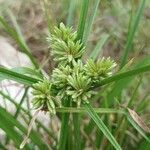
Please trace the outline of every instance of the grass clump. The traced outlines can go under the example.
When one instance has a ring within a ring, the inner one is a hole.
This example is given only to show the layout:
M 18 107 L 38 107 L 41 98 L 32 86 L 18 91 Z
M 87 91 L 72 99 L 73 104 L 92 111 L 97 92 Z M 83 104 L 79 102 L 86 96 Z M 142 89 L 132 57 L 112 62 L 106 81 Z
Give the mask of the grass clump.
M 44 0 L 41 4 L 44 11 L 48 27 L 47 47 L 45 40 L 38 41 L 37 46 L 38 48 L 41 42 L 44 46 L 42 50 L 47 48 L 47 52 L 45 57 L 40 65 L 32 54 L 33 51 L 28 47 L 22 34 L 16 19 L 12 12 L 8 11 L 4 16 L 7 14 L 12 26 L 10 26 L 4 17 L 0 17 L 0 23 L 5 30 L 14 40 L 18 45 L 22 52 L 28 56 L 32 63 L 34 69 L 23 67 L 19 67 L 11 69 L 0 66 L 0 82 L 6 79 L 12 80 L 24 84 L 24 93 L 19 103 L 15 101 L 12 97 L 1 90 L 0 95 L 3 97 L 4 101 L 8 101 L 15 106 L 16 110 L 15 114 L 10 113 L 7 108 L 0 106 L 0 127 L 6 134 L 6 138 L 4 137 L 0 143 L 0 149 L 3 149 L 13 142 L 13 147 L 18 148 L 22 140 L 21 148 L 27 149 L 37 149 L 80 150 L 90 148 L 95 150 L 100 149 L 108 150 L 113 149 L 119 150 L 128 148 L 129 149 L 145 150 L 150 149 L 149 145 L 150 141 L 149 136 L 149 121 L 143 117 L 144 119 L 137 114 L 146 114 L 149 110 L 149 89 L 147 89 L 147 83 L 149 79 L 148 73 L 144 75 L 142 73 L 150 71 L 150 60 L 148 56 L 133 63 L 133 59 L 127 63 L 129 55 L 137 59 L 137 54 L 135 46 L 135 38 L 138 39 L 136 33 L 142 12 L 144 10 L 145 0 L 139 2 L 129 1 L 125 2 L 116 0 L 113 3 L 104 1 L 96 0 L 91 1 L 87 0 L 82 0 L 82 2 L 76 3 L 76 0 L 66 0 L 60 6 L 64 9 L 59 16 L 58 26 L 53 25 L 58 23 L 51 15 L 49 1 Z M 44 126 L 44 121 L 42 122 L 35 118 L 41 110 L 50 116 L 50 122 L 48 126 Z M 31 87 L 32 89 L 32 104 L 36 112 L 32 115 L 30 104 L 30 99 L 31 95 L 28 95 Z M 79 25 L 74 24 L 79 15 Z M 77 6 L 81 6 L 80 14 L 76 12 L 79 12 Z M 147 48 L 142 46 L 138 51 Z M 116 56 L 116 51 L 118 60 L 111 56 Z M 27 103 L 27 109 L 22 105 Z M 130 17 L 128 26 L 126 21 Z M 56 9 L 54 14 L 59 14 Z M 97 14 L 102 17 L 97 19 Z M 41 34 L 35 38 L 41 38 Z M 129 17 L 125 18 L 127 15 L 129 11 Z M 56 5 L 64 1 L 59 1 Z M 67 13 L 68 18 L 64 18 Z M 100 33 L 100 38 L 96 37 Z M 55 66 L 51 68 L 51 63 Z M 39 29 L 35 31 L 42 32 Z M 27 136 L 23 139 L 25 133 Z M 131 49 L 133 49 L 132 53 L 130 54 Z M 130 13 L 130 5 L 132 5 Z M 69 7 L 69 11 L 65 8 Z M 52 73 L 48 74 L 49 70 Z M 94 22 L 95 17 L 97 20 Z M 74 30 L 77 27 L 77 31 Z M 104 46 L 106 43 L 106 49 Z M 48 65 L 48 67 L 43 66 Z

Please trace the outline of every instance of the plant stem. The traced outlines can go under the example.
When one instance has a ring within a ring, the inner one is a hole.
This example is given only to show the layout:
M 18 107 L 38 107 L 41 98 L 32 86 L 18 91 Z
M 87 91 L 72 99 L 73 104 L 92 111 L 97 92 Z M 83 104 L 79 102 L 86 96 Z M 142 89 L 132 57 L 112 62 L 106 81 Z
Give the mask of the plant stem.
M 80 150 L 81 148 L 81 144 L 80 129 L 80 121 L 81 115 L 76 113 L 73 113 L 73 118 L 74 132 L 74 146 L 75 148 L 73 149 L 77 150 L 75 149 Z M 76 109 L 76 104 L 75 107 Z
M 56 112 L 63 113 L 86 113 L 86 109 L 82 107 L 78 108 L 70 107 L 60 107 L 62 108 L 56 107 Z M 115 109 L 107 108 L 93 108 L 96 113 L 119 113 L 124 114 L 125 113 L 124 110 Z
M 67 148 L 65 148 L 67 140 L 68 131 L 69 125 L 69 117 L 70 113 L 64 113 L 66 114 L 62 114 L 62 118 L 61 127 L 59 141 L 58 146 L 58 150 L 64 150 Z M 68 107 L 70 106 L 70 101 L 67 99 L 64 103 L 65 106 Z

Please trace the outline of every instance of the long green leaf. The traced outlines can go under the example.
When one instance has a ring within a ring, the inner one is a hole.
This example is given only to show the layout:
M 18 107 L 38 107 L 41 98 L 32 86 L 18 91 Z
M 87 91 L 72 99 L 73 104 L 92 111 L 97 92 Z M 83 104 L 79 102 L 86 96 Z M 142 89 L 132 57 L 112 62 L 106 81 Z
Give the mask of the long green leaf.
M 21 108 L 22 105 L 25 99 L 25 97 L 28 95 L 26 95 L 28 91 L 29 87 L 26 87 L 23 95 L 17 108 L 16 107 L 16 111 L 14 115 L 14 117 L 16 120 L 19 114 L 20 114 Z M 7 136 L 5 141 L 7 141 L 4 143 L 9 143 L 9 138 Z M 0 90 L 0 95 L 2 93 Z
M 146 0 L 141 0 L 140 5 L 135 16 L 136 17 L 131 17 L 134 19 L 130 21 L 134 21 L 131 23 L 130 22 L 131 26 L 130 25 L 129 29 L 127 37 L 127 41 L 126 43 L 124 52 L 122 58 L 120 66 L 122 68 L 125 64 L 126 63 L 129 51 L 131 48 L 132 44 L 135 34 L 136 30 L 137 30 L 140 19 L 140 17 L 143 11 L 145 3 Z
M 24 75 L 13 71 L 10 71 L 10 70 L 3 67 L 0 67 L 0 79 L 6 79 L 13 80 L 20 83 L 27 85 L 31 85 L 39 81 L 39 79 L 38 79 Z
M 72 26 L 73 22 L 73 16 L 76 6 L 76 0 L 70 0 L 69 3 L 69 7 L 67 21 L 66 22 L 67 26 Z
M 0 95 L 2 95 L 5 99 L 6 100 L 7 100 L 13 104 L 15 104 L 13 105 L 17 108 L 15 109 L 19 109 L 20 108 L 26 116 L 27 114 L 30 120 L 31 118 L 32 120 L 32 116 L 29 111 L 24 108 L 21 106 L 19 106 L 19 104 L 15 102 L 15 100 L 10 97 L 10 96 L 5 94 L 4 92 L 0 91 Z M 39 125 L 38 126 L 42 128 L 45 132 L 46 133 L 56 141 L 57 141 L 57 140 L 54 134 L 49 130 L 47 130 L 49 129 L 45 127 L 40 121 L 36 120 L 35 122 Z
M 29 49 L 26 43 L 20 28 L 17 22 L 16 18 L 11 10 L 8 9 L 7 11 L 8 15 L 10 18 L 14 26 L 16 34 L 16 37 L 17 35 L 19 40 L 20 38 L 20 42 L 24 45 L 25 49 L 23 49 L 24 53 L 29 53 Z
M 100 84 L 95 85 L 94 87 L 98 87 L 112 82 L 117 81 L 121 79 L 136 75 L 140 74 L 141 73 L 150 71 L 150 65 L 149 65 L 139 68 L 128 71 L 121 73 L 115 75 L 107 78 L 101 81 Z
M 26 87 L 23 95 L 20 101 L 18 106 L 14 115 L 14 118 L 17 119 L 19 114 L 20 114 L 21 108 L 22 105 L 25 100 L 26 97 L 29 89 L 29 87 Z
M 96 15 L 97 11 L 100 1 L 101 0 L 93 0 L 92 2 L 93 6 L 90 13 L 87 18 L 86 23 L 86 25 L 83 38 L 83 42 L 86 44 L 87 41 L 92 28 L 93 23 Z
M 66 148 L 67 139 L 69 127 L 69 115 L 71 114 L 68 113 L 66 114 L 62 114 L 62 119 L 60 133 L 59 141 L 58 146 L 58 150 L 65 150 Z M 68 100 L 69 101 L 65 101 L 64 104 L 66 107 L 70 105 L 70 101 Z
M 22 133 L 26 134 L 27 130 L 16 120 L 15 119 L 12 115 L 3 108 L 0 106 L 0 117 L 5 119 L 5 121 L 0 121 L 1 123 L 1 125 L 5 125 L 6 122 L 8 126 L 9 124 L 9 127 L 6 127 L 10 129 L 15 127 L 21 131 Z M 47 148 L 46 144 L 42 141 L 39 135 L 39 134 L 34 131 L 32 131 L 30 135 L 30 137 L 32 141 L 33 142 L 40 148 Z M 20 138 L 17 140 L 19 140 L 18 143 L 21 144 L 20 142 Z
M 25 42 L 22 37 L 19 36 L 21 32 L 20 30 L 19 33 L 16 31 L 11 27 L 10 26 L 5 20 L 5 19 L 0 16 L 0 22 L 3 26 L 6 31 L 17 43 L 20 47 L 22 52 L 23 52 L 29 57 L 31 61 L 34 65 L 37 70 L 39 67 L 37 62 L 34 58 L 30 51 L 30 50 L 27 46 Z M 18 30 L 18 27 L 15 28 Z M 14 20 L 13 20 L 14 22 L 16 21 Z M 14 19 L 13 17 L 12 19 Z
M 81 117 L 80 114 L 73 114 L 73 118 L 74 128 L 74 137 L 75 141 L 74 139 L 74 145 L 75 149 L 81 150 L 81 141 L 82 137 L 81 139 L 80 128 L 80 121 Z
M 22 138 L 20 134 L 16 131 L 15 131 L 9 122 L 10 121 L 6 121 L 8 120 L 4 117 L 2 116 L 1 115 L 0 113 L 1 120 L 0 123 L 0 128 L 6 133 L 8 137 L 14 141 L 15 145 L 15 146 L 19 148 L 19 144 L 21 143 Z
M 121 79 L 121 80 L 114 82 L 116 83 L 112 86 L 112 90 L 108 93 L 107 98 L 109 103 L 109 107 L 114 101 L 114 98 L 119 96 L 122 91 L 122 90 L 126 88 L 129 83 L 131 83 L 132 80 L 134 80 L 134 76 L 129 76 L 129 77 Z M 150 56 L 148 56 L 142 59 L 138 60 L 137 61 L 133 66 L 133 67 L 131 68 L 136 69 L 146 66 L 148 64 L 150 64 Z M 123 70 L 125 71 L 128 69 Z
M 120 146 L 115 139 L 111 133 L 103 122 L 91 106 L 90 104 L 85 104 L 84 106 L 90 116 L 96 124 L 98 127 L 103 133 L 110 142 L 114 147 L 116 150 L 121 150 L 121 147 Z
M 35 78 L 39 79 L 43 79 L 43 76 L 37 71 L 27 67 L 14 67 L 16 68 L 12 68 L 11 70 L 18 73 L 23 74 L 29 75 Z
M 82 41 L 83 40 L 83 36 L 85 28 L 85 25 L 87 17 L 88 8 L 89 4 L 89 0 L 82 0 L 82 9 L 81 10 L 79 22 L 77 32 L 77 39 Z

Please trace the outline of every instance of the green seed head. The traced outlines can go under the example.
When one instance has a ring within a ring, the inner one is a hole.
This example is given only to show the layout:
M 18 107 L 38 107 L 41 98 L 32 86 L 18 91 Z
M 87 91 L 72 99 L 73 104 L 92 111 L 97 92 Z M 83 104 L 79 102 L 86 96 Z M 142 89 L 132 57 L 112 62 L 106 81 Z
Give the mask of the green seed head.
M 48 41 L 50 44 L 51 49 L 52 47 L 52 52 L 50 53 L 54 56 L 54 60 L 57 62 L 65 65 L 69 63 L 75 59 L 80 59 L 85 49 L 86 48 L 82 46 L 84 45 L 79 41 L 81 40 L 76 41 L 77 35 L 77 33 L 75 32 L 73 32 L 72 28 L 66 27 L 62 22 L 59 27 L 55 27 L 54 29 L 54 33 L 53 34 L 49 36 Z
M 32 93 L 34 98 L 33 99 L 33 104 L 35 108 L 47 109 L 53 114 L 55 114 L 55 104 L 61 106 L 61 101 L 69 98 L 73 101 L 76 102 L 78 107 L 82 104 L 88 103 L 92 95 L 96 93 L 92 89 L 93 86 L 94 88 L 94 84 L 111 75 L 113 71 L 111 70 L 117 65 L 114 61 L 109 58 L 103 58 L 95 62 L 90 58 L 84 65 L 81 58 L 85 49 L 82 42 L 80 40 L 76 40 L 77 38 L 77 33 L 73 31 L 71 27 L 66 27 L 62 22 L 59 27 L 54 27 L 53 33 L 49 36 L 48 40 L 52 49 L 51 52 L 58 65 L 53 71 L 50 80 L 44 80 L 33 85 L 33 89 Z
M 44 80 L 42 83 L 41 81 L 35 84 L 33 84 L 33 89 L 32 91 L 33 99 L 32 103 L 33 101 L 33 106 L 36 108 L 40 108 L 46 110 L 44 109 L 48 109 L 50 113 L 55 114 L 56 112 L 55 110 L 54 97 L 52 96 L 51 89 L 52 84 L 48 81 L 50 80 Z
M 116 63 L 112 60 L 109 58 L 105 58 L 103 57 L 102 59 L 97 61 L 98 62 L 95 62 L 91 59 L 88 60 L 85 66 L 85 71 L 88 77 L 89 77 L 94 81 L 100 81 L 100 80 L 105 78 L 111 75 L 112 73 L 113 68 L 116 66 Z

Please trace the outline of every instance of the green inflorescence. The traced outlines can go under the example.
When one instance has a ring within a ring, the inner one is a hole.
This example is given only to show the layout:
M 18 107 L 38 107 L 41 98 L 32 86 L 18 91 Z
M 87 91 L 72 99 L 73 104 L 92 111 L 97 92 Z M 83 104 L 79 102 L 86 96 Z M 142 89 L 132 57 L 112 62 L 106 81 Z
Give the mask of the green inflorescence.
M 48 39 L 49 44 L 50 42 L 50 46 L 52 49 L 51 53 L 54 57 L 54 60 L 58 62 L 58 63 L 60 62 L 65 65 L 69 63 L 75 59 L 77 59 L 81 58 L 82 54 L 84 53 L 85 47 L 83 47 L 83 45 L 80 40 L 76 40 L 77 36 L 77 33 L 75 32 L 73 32 L 72 28 L 67 27 L 62 23 L 61 22 L 59 28 L 57 27 L 54 28 L 54 32 Z
M 59 27 L 55 27 L 53 33 L 48 37 L 48 41 L 50 45 L 52 54 L 54 58 L 58 64 L 56 68 L 53 71 L 50 79 L 46 81 L 46 79 L 42 82 L 37 83 L 33 85 L 33 89 L 32 93 L 34 98 L 33 99 L 33 104 L 35 108 L 40 108 L 44 110 L 49 110 L 50 113 L 54 114 L 56 113 L 55 106 L 56 105 L 62 106 L 61 101 L 69 98 L 71 100 L 76 103 L 79 108 L 82 103 L 89 103 L 90 98 L 94 93 L 94 88 L 92 91 L 91 88 L 96 83 L 109 76 L 112 74 L 112 69 L 117 65 L 114 61 L 109 58 L 103 58 L 95 62 L 89 58 L 85 64 L 82 62 L 81 58 L 84 52 L 85 48 L 80 40 L 76 40 L 77 38 L 77 33 L 73 32 L 72 28 L 66 27 L 62 22 Z
M 43 109 L 48 108 L 49 111 L 51 111 L 49 112 L 55 114 L 56 113 L 55 110 L 54 97 L 52 95 L 51 89 L 52 83 L 49 82 L 49 80 L 44 80 L 43 82 L 39 82 L 33 85 L 33 88 L 32 93 L 34 96 L 33 100 L 33 104 L 35 108 L 41 108 Z

